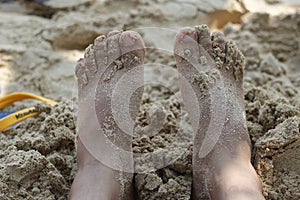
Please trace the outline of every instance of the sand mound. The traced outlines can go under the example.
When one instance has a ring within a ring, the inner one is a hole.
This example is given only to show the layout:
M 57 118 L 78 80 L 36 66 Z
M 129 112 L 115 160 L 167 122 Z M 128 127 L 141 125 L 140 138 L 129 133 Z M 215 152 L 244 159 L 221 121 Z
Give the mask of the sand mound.
M 109 30 L 154 26 L 176 29 L 185 26 L 192 26 L 207 22 L 212 27 L 222 27 L 225 23 L 224 31 L 228 37 L 234 39 L 247 58 L 247 62 L 244 87 L 248 130 L 253 144 L 253 156 L 252 161 L 263 182 L 264 194 L 267 199 L 300 199 L 300 193 L 300 92 L 299 47 L 300 29 L 300 13 L 294 10 L 274 16 L 267 13 L 253 13 L 253 7 L 245 1 L 236 5 L 235 10 L 230 11 L 220 4 L 201 4 L 191 0 L 184 2 L 150 1 L 97 1 L 87 4 L 58 9 L 51 19 L 28 15 L 29 10 L 22 8 L 16 3 L 0 5 L 1 42 L 0 47 L 0 85 L 2 89 L 2 95 L 15 91 L 33 92 L 59 101 L 59 105 L 53 108 L 41 106 L 43 112 L 39 117 L 28 120 L 14 128 L 0 134 L 0 199 L 66 199 L 76 171 L 76 150 L 74 145 L 76 124 L 75 112 L 76 100 L 69 102 L 76 94 L 76 82 L 73 75 L 76 62 L 83 54 L 82 50 L 99 34 L 106 34 Z M 133 146 L 134 152 L 144 154 L 162 150 L 164 156 L 156 159 L 162 163 L 161 169 L 141 174 L 135 174 L 135 184 L 139 199 L 190 199 L 192 178 L 191 173 L 192 138 L 191 130 L 186 113 L 182 111 L 181 100 L 177 82 L 176 66 L 171 52 L 157 49 L 162 38 L 169 38 L 170 41 L 161 41 L 171 44 L 173 37 L 161 31 L 161 35 L 146 33 L 141 33 L 147 38 L 146 47 L 157 47 L 147 51 L 147 63 L 160 63 L 167 67 L 148 67 L 145 79 L 164 83 L 164 87 L 153 84 L 146 85 L 140 112 L 137 120 L 139 127 L 139 137 L 134 138 Z M 136 169 L 140 171 L 154 169 L 152 165 L 147 165 L 147 155 L 143 158 L 136 157 Z M 151 136 L 147 135 L 151 130 L 148 125 L 160 118 L 164 123 L 158 134 Z M 238 13 L 238 17 L 219 22 L 215 17 L 224 12 L 227 16 L 232 12 Z M 169 8 L 186 10 L 175 15 Z M 272 2 L 273 7 L 280 8 L 280 4 Z M 14 109 L 27 105 L 20 103 Z M 179 158 L 171 163 L 174 157 Z M 226 24 L 232 22 L 237 24 Z

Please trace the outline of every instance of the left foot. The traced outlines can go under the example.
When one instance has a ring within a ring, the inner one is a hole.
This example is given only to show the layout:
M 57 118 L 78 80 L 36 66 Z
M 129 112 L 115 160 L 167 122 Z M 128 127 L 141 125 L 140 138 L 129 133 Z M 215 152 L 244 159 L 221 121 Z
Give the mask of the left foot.
M 133 166 L 132 141 L 132 132 L 134 123 L 130 124 L 124 122 L 133 122 L 138 111 L 143 90 L 131 91 L 130 95 L 128 91 L 143 84 L 143 69 L 137 66 L 142 64 L 144 60 L 145 49 L 143 41 L 141 37 L 138 33 L 131 31 L 122 32 L 118 31 L 114 31 L 109 33 L 107 37 L 103 35 L 94 40 L 94 44 L 89 46 L 86 50 L 84 59 L 80 59 L 76 68 L 76 74 L 78 81 L 79 110 L 78 113 L 78 133 L 77 152 L 78 172 L 73 183 L 70 194 L 70 199 L 80 200 L 84 199 L 93 200 L 91 199 L 112 200 L 133 198 L 132 190 Z M 127 107 L 131 113 L 125 113 Z
M 183 29 L 177 34 L 174 47 L 175 56 L 179 73 L 179 82 L 185 106 L 190 116 L 195 133 L 194 139 L 193 162 L 193 187 L 192 191 L 193 199 L 251 199 L 259 200 L 263 199 L 260 182 L 256 173 L 250 162 L 251 154 L 250 141 L 246 125 L 243 95 L 243 70 L 245 61 L 243 56 L 232 41 L 228 41 L 222 33 L 216 32 L 211 35 L 207 25 L 202 25 L 194 28 L 187 28 Z M 201 114 L 198 118 L 197 108 L 199 108 Z

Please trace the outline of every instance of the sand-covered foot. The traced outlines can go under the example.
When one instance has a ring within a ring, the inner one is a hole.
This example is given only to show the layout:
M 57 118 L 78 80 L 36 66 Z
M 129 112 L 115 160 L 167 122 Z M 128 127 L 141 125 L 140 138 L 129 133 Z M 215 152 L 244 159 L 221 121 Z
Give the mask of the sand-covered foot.
M 260 182 L 256 173 L 250 162 L 251 153 L 249 136 L 247 131 L 244 108 L 243 95 L 243 72 L 245 63 L 245 59 L 232 40 L 229 42 L 221 32 L 216 32 L 211 35 L 207 25 L 202 25 L 192 28 L 187 28 L 183 29 L 177 34 L 174 47 L 175 56 L 179 73 L 179 79 L 184 105 L 189 114 L 195 133 L 194 139 L 193 160 L 193 199 L 215 199 L 219 200 L 226 199 L 263 199 Z
M 129 199 L 133 199 L 132 186 L 133 171 L 132 136 L 134 123 L 134 119 L 137 113 L 143 91 L 137 87 L 143 85 L 143 70 L 140 66 L 144 61 L 144 56 L 145 52 L 143 40 L 138 33 L 131 31 L 122 32 L 118 31 L 113 31 L 106 36 L 102 35 L 95 39 L 94 44 L 89 46 L 86 50 L 84 58 L 79 60 L 76 69 L 76 74 L 78 81 L 79 110 L 78 111 L 78 135 L 77 150 L 78 172 L 73 183 L 70 194 L 70 199 L 79 200 L 86 199 L 90 200 L 99 199 L 103 200 Z

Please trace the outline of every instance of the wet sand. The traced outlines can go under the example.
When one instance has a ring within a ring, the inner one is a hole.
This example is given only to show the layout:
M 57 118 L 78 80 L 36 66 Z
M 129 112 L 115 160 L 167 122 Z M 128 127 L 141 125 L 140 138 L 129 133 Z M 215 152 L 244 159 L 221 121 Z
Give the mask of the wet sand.
M 191 173 L 192 153 L 192 132 L 186 112 L 182 110 L 182 103 L 177 82 L 177 73 L 172 51 L 173 40 L 177 30 L 182 27 L 206 23 L 213 29 L 219 28 L 225 32 L 226 36 L 234 40 L 247 59 L 244 81 L 244 90 L 247 124 L 251 139 L 253 156 L 252 162 L 261 178 L 266 199 L 300 199 L 300 77 L 300 50 L 300 13 L 295 6 L 284 5 L 287 1 L 277 4 L 265 4 L 272 13 L 257 13 L 247 0 L 242 4 L 235 3 L 230 7 L 221 0 L 210 3 L 190 0 L 183 3 L 163 1 L 128 1 L 99 2 L 76 0 L 72 5 L 49 5 L 53 11 L 51 18 L 42 17 L 43 9 L 33 12 L 31 4 L 24 7 L 16 3 L 8 4 L 0 4 L 0 85 L 2 89 L 1 96 L 16 91 L 30 92 L 50 98 L 59 102 L 55 108 L 39 105 L 44 108 L 41 116 L 26 121 L 0 135 L 0 199 L 66 199 L 73 179 L 76 173 L 76 150 L 74 142 L 76 134 L 77 86 L 74 73 L 77 60 L 83 56 L 85 47 L 101 34 L 105 34 L 114 29 L 135 29 L 143 35 L 147 49 L 145 75 L 145 88 L 141 107 L 137 120 L 139 131 L 133 142 L 133 150 L 136 155 L 162 151 L 164 156 L 156 159 L 164 164 L 170 164 L 156 171 L 150 171 L 155 168 L 147 163 L 147 156 L 135 157 L 136 171 L 148 171 L 135 175 L 135 184 L 139 199 L 190 199 L 192 177 Z M 148 125 L 158 119 L 164 119 L 164 124 L 157 134 L 148 136 L 152 129 Z M 36 104 L 33 102 L 21 102 L 10 108 L 16 110 Z M 144 27 L 159 27 L 168 29 L 154 29 Z M 180 158 L 172 162 L 172 158 Z

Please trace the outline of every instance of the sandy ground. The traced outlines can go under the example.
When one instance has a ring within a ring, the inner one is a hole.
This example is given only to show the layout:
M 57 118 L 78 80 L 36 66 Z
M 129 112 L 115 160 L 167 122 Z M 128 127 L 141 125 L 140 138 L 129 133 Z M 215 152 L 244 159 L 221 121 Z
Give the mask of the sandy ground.
M 76 101 L 77 92 L 74 71 L 77 60 L 83 56 L 84 50 L 99 34 L 106 34 L 112 30 L 121 29 L 125 30 L 132 29 L 139 31 L 144 37 L 147 49 L 147 55 L 145 73 L 146 86 L 140 111 L 137 121 L 139 126 L 140 134 L 134 138 L 133 147 L 135 155 L 162 151 L 164 156 L 157 159 L 163 165 L 157 171 L 147 160 L 147 156 L 136 157 L 136 170 L 149 172 L 136 174 L 135 183 L 139 199 L 190 199 L 192 175 L 191 177 L 192 134 L 186 113 L 182 109 L 182 102 L 178 88 L 176 66 L 172 53 L 174 37 L 178 28 L 206 23 L 214 30 L 220 29 L 236 42 L 247 58 L 246 72 L 244 81 L 247 124 L 253 146 L 253 155 L 252 162 L 261 178 L 266 199 L 300 199 L 300 23 L 299 0 L 268 0 L 264 1 L 242 0 L 219 0 L 211 2 L 204 0 L 169 1 L 165 0 L 96 1 L 90 0 L 58 1 L 50 0 L 43 6 L 21 2 L 0 3 L 0 76 L 1 96 L 16 91 L 30 92 L 59 101 L 59 105 L 53 108 L 41 105 L 43 111 L 39 117 L 28 120 L 0 134 L 0 199 L 67 199 L 68 192 L 76 171 L 76 151 L 74 141 L 76 134 Z M 149 124 L 159 120 L 164 122 L 158 134 L 149 136 Z M 36 103 L 24 101 L 8 109 L 17 110 Z

